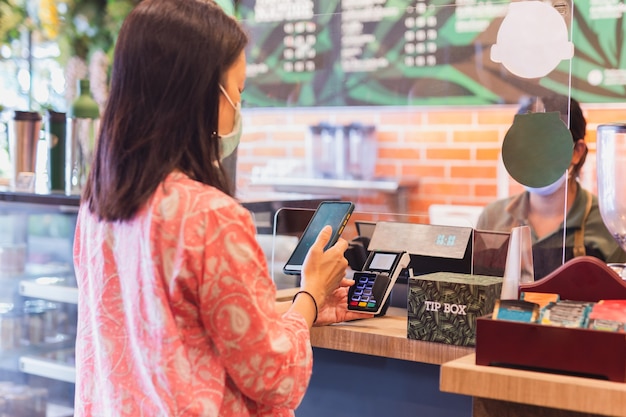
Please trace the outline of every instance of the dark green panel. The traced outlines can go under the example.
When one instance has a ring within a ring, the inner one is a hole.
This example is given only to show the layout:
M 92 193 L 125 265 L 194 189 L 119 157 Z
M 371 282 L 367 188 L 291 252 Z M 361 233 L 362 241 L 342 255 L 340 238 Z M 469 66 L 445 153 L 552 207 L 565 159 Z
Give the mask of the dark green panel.
M 409 105 L 474 105 L 518 102 L 522 96 L 541 96 L 553 91 L 572 95 L 582 102 L 622 102 L 626 97 L 626 70 L 624 38 L 624 21 L 619 2 L 613 12 L 607 4 L 600 5 L 589 0 L 577 0 L 573 6 L 562 8 L 559 1 L 554 6 L 562 14 L 569 30 L 569 36 L 575 47 L 573 60 L 564 60 L 547 76 L 537 79 L 524 79 L 511 74 L 501 64 L 490 61 L 490 49 L 496 42 L 498 31 L 508 9 L 508 1 L 473 0 L 242 0 L 238 3 L 238 14 L 251 36 L 251 43 L 247 51 L 249 70 L 244 106 L 251 107 Z M 532 30 L 529 26 L 528 31 L 520 30 L 520 38 L 532 37 Z

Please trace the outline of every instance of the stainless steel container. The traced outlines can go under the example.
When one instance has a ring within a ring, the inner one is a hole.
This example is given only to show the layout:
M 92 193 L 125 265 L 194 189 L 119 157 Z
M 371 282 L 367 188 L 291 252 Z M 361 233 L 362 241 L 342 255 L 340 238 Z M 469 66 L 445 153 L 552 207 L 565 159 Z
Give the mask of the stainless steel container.
M 343 127 L 323 123 L 315 126 L 310 126 L 307 138 L 307 152 L 309 171 L 310 176 L 317 178 L 327 178 L 331 179 L 344 178 L 345 174 L 345 149 L 343 131 Z
M 14 116 L 9 123 L 9 154 L 13 170 L 11 184 L 12 188 L 18 191 L 33 192 L 37 159 L 37 148 L 41 135 L 41 129 L 42 117 L 38 112 L 15 111 Z
M 353 123 L 344 127 L 344 142 L 346 158 L 345 164 L 347 177 L 351 179 L 364 180 L 370 180 L 374 178 L 377 159 L 377 154 L 378 148 L 375 133 L 375 126 L 371 125 L 365 125 L 358 123 Z

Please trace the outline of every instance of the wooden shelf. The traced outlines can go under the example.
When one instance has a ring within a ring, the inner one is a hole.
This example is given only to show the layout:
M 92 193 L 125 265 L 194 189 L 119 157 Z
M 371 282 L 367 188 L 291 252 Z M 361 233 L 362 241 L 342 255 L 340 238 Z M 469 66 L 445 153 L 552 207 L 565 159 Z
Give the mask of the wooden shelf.
M 440 389 L 445 392 L 473 396 L 473 417 L 507 416 L 512 417 L 539 416 L 543 417 L 582 416 L 609 416 L 626 417 L 626 386 L 624 375 L 624 348 L 626 341 L 624 334 L 586 329 L 558 327 L 532 323 L 510 322 L 484 317 L 477 320 L 477 342 L 476 353 L 441 365 Z M 597 301 L 601 299 L 621 299 L 626 297 L 626 284 L 603 263 L 595 258 L 582 256 L 575 258 L 541 280 L 521 286 L 520 291 L 560 293 L 562 299 L 584 301 Z M 591 378 L 590 375 L 598 375 L 611 380 Z
M 626 417 L 626 384 L 601 380 L 571 376 L 490 366 L 477 365 L 474 353 L 441 365 L 440 389 L 446 392 L 509 402 L 507 416 L 525 415 L 510 411 L 518 405 L 528 405 L 559 410 L 566 410 L 595 415 Z M 543 416 L 548 414 L 533 414 Z
M 417 185 L 415 184 L 407 184 L 394 180 L 383 179 L 377 180 L 361 180 L 335 179 L 296 177 L 278 177 L 270 178 L 260 177 L 251 179 L 251 184 L 258 185 L 271 186 L 278 191 L 289 192 L 294 192 L 318 194 L 341 194 L 345 195 L 358 194 L 367 191 L 372 191 L 390 193 L 394 193 L 404 187 Z
M 573 328 L 492 319 L 488 317 L 482 317 L 477 319 L 476 353 L 476 363 L 482 365 L 500 365 L 521 367 L 531 369 L 565 373 L 572 375 L 597 376 L 617 382 L 626 382 L 626 337 L 624 333 L 578 328 Z M 533 283 L 521 285 L 520 291 L 531 291 L 560 294 L 561 299 L 594 302 L 604 299 L 626 299 L 626 283 L 604 263 L 596 258 L 587 256 L 581 256 L 571 260 L 544 278 Z

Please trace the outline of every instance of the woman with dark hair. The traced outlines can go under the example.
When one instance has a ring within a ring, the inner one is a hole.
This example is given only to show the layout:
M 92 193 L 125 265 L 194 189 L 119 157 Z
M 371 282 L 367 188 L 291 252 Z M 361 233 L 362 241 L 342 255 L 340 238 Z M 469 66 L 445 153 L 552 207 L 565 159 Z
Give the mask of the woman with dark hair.
M 565 261 L 577 256 L 587 255 L 596 257 L 606 262 L 626 262 L 626 253 L 622 250 L 603 223 L 599 210 L 597 197 L 581 187 L 578 178 L 588 152 L 584 138 L 586 134 L 586 121 L 579 103 L 573 98 L 557 94 L 539 98 L 535 98 L 523 103 L 518 113 L 559 112 L 564 123 L 569 126 L 574 144 L 572 159 L 566 174 L 554 183 L 542 188 L 525 187 L 526 191 L 520 194 L 494 202 L 485 207 L 478 220 L 476 229 L 508 232 L 515 227 L 526 225 L 530 226 L 533 248 L 534 280 L 542 278 L 559 267 L 563 260 L 564 204 L 566 200 L 567 208 L 565 251 Z
M 309 336 L 310 326 L 372 316 L 347 312 L 347 288 L 353 282 L 344 278 L 347 262 L 343 255 L 348 245 L 343 239 L 324 252 L 331 233 L 329 226 L 322 231 L 304 261 L 301 290 L 290 303 L 276 303 L 276 290 L 268 272 L 263 253 L 256 241 L 254 224 L 249 213 L 230 196 L 230 187 L 221 163 L 237 146 L 241 132 L 240 95 L 244 88 L 246 36 L 237 22 L 223 12 L 212 0 L 144 0 L 126 17 L 116 45 L 110 95 L 103 117 L 92 168 L 83 196 L 75 235 L 74 260 L 79 290 L 79 321 L 76 348 L 77 374 L 75 416 L 290 416 L 303 397 L 312 371 L 312 352 Z

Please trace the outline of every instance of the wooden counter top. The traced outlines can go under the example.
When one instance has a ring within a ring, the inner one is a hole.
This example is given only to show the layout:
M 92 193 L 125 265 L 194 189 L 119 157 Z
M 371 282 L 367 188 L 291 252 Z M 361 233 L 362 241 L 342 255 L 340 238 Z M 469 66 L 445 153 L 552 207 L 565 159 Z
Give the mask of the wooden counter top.
M 407 319 L 406 310 L 395 308 L 390 308 L 386 316 L 311 328 L 311 342 L 314 347 L 318 347 L 404 360 L 434 364 L 440 364 L 465 355 L 474 351 L 472 348 L 448 345 L 438 343 L 413 340 L 407 338 Z
M 476 365 L 474 353 L 441 365 L 440 391 L 483 398 L 555 409 L 566 410 L 597 415 L 626 417 L 626 383 L 613 382 L 586 378 L 489 366 Z
M 407 317 L 406 310 L 398 308 L 389 308 L 386 316 L 341 323 L 327 326 L 313 327 L 311 331 L 311 342 L 313 347 L 323 348 L 410 361 L 434 364 L 441 364 L 474 352 L 474 348 L 448 345 L 438 343 L 418 341 L 407 338 Z M 278 290 L 277 299 L 280 301 L 290 300 L 297 289 Z

